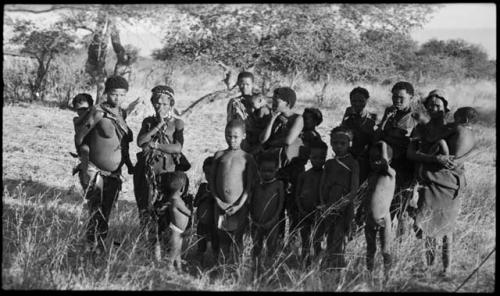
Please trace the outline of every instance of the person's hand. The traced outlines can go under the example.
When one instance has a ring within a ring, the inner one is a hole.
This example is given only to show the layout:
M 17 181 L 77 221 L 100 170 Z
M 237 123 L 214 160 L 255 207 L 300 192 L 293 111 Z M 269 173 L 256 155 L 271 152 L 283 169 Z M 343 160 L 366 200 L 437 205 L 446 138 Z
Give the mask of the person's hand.
M 272 119 L 276 119 L 281 113 L 282 112 L 278 111 L 271 110 L 271 113 Z
M 165 125 L 165 122 L 162 116 L 158 116 L 158 123 L 155 128 L 160 129 Z
M 435 158 L 437 163 L 448 169 L 452 169 L 456 167 L 456 165 L 453 160 L 454 158 L 453 156 L 445 155 L 437 155 Z
M 397 113 L 397 109 L 395 108 L 389 108 L 387 109 L 386 110 L 386 120 L 392 117 Z
M 235 214 L 237 210 L 235 205 L 233 205 L 229 207 L 225 210 L 225 212 L 227 215 L 231 215 Z

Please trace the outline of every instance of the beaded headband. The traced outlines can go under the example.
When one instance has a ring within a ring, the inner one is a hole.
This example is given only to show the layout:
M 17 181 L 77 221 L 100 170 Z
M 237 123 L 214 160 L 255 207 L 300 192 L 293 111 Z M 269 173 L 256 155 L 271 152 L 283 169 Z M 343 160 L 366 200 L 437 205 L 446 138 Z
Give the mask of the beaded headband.
M 173 97 L 174 97 L 173 93 L 165 89 L 161 89 L 163 90 L 156 90 L 152 93 L 163 94 L 165 94 L 170 96 Z

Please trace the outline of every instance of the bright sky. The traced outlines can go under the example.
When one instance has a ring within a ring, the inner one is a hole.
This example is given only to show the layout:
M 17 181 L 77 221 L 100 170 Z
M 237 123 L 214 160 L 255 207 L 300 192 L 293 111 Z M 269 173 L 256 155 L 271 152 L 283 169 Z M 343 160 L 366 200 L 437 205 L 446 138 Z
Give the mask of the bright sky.
M 421 43 L 433 38 L 442 40 L 459 38 L 472 43 L 479 44 L 485 49 L 491 59 L 496 59 L 496 5 L 493 3 L 461 3 L 459 4 L 445 4 L 434 14 L 429 22 L 420 30 L 416 30 L 411 34 L 414 39 Z

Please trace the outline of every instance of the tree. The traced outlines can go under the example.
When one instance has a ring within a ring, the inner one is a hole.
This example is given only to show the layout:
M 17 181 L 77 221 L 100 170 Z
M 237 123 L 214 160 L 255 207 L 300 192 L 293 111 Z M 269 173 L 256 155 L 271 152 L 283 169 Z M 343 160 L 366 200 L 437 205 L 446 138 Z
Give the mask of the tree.
M 360 33 L 376 29 L 380 31 L 405 35 L 411 29 L 425 23 L 429 14 L 437 7 L 430 5 L 383 4 L 379 5 L 358 4 L 354 5 L 348 4 L 337 5 L 323 4 L 309 5 L 257 4 L 221 5 L 209 5 L 191 5 L 179 7 L 179 17 L 176 24 L 178 28 L 173 30 L 165 37 L 166 43 L 164 48 L 155 52 L 154 56 L 159 60 L 180 59 L 187 61 L 204 59 L 241 70 L 254 67 L 257 73 L 263 75 L 267 72 L 274 72 L 292 77 L 291 83 L 299 76 L 305 74 L 311 79 L 316 80 L 330 73 L 333 77 L 351 75 L 348 79 L 355 80 L 367 75 L 369 65 L 351 62 L 360 56 L 369 57 L 370 50 L 366 45 L 362 54 L 357 53 L 360 43 Z M 182 30 L 182 26 L 190 29 Z
M 44 100 L 45 94 L 45 87 L 47 74 L 55 57 L 62 54 L 69 52 L 73 47 L 74 38 L 64 31 L 59 23 L 48 29 L 40 29 L 34 26 L 33 22 L 27 21 L 21 21 L 14 24 L 14 36 L 11 40 L 12 43 L 21 45 L 21 53 L 35 58 L 37 62 L 37 67 L 35 77 L 29 79 L 29 84 L 32 100 Z

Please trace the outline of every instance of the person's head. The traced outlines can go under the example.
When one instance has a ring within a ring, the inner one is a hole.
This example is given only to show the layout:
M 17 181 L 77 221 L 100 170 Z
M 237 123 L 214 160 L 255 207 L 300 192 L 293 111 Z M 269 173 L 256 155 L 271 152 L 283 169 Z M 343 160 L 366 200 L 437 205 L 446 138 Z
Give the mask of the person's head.
M 310 160 L 311 164 L 314 169 L 318 169 L 322 168 L 325 163 L 326 159 L 327 153 L 328 148 L 326 143 L 320 140 L 315 140 L 317 141 L 313 141 L 310 145 Z
M 207 180 L 209 176 L 211 171 L 214 160 L 214 158 L 213 156 L 209 156 L 204 160 L 202 168 L 206 178 Z
M 478 113 L 475 108 L 469 107 L 461 107 L 456 110 L 454 114 L 454 119 L 455 123 L 460 124 L 473 124 L 477 122 L 478 117 Z
M 245 124 L 242 120 L 238 119 L 233 119 L 226 125 L 225 132 L 225 138 L 228 145 L 231 150 L 235 150 L 240 149 L 241 143 L 246 136 Z
M 107 96 L 107 103 L 113 107 L 118 106 L 119 102 L 123 99 L 128 91 L 129 86 L 127 81 L 123 77 L 119 76 L 113 76 L 106 79 L 104 92 Z
M 443 92 L 440 90 L 436 89 L 431 91 L 427 97 L 425 98 L 424 103 L 425 108 L 431 119 L 437 119 L 444 118 L 445 114 L 449 112 L 448 103 Z
M 174 172 L 169 172 L 162 174 L 161 179 L 161 185 L 163 190 L 167 196 L 171 196 L 175 194 L 183 194 L 187 183 L 187 177 L 185 173 L 183 172 L 176 171 Z
M 259 155 L 257 159 L 258 166 L 260 177 L 261 175 L 262 180 L 267 181 L 271 180 L 275 177 L 279 167 L 278 159 L 278 155 L 275 154 L 270 152 L 269 152 Z
M 323 117 L 321 111 L 317 108 L 306 108 L 303 113 L 304 129 L 305 130 L 314 130 L 316 126 L 318 126 L 323 121 Z
M 163 118 L 169 116 L 170 113 L 175 103 L 174 96 L 174 92 L 171 87 L 162 85 L 158 85 L 152 89 L 152 95 L 150 100 L 157 115 Z
M 391 146 L 382 141 L 380 141 L 371 146 L 369 152 L 369 160 L 370 166 L 373 171 L 378 172 L 383 166 L 385 160 L 382 159 L 383 154 L 382 151 L 383 147 L 385 146 L 387 150 L 387 160 L 389 164 L 392 161 L 393 153 Z
M 255 109 L 259 109 L 266 105 L 267 104 L 266 99 L 262 94 L 254 94 L 250 96 L 250 105 Z
M 408 109 L 412 98 L 414 95 L 414 89 L 411 83 L 403 81 L 401 81 L 396 83 L 393 87 L 391 91 L 392 93 L 392 97 L 393 105 L 397 110 L 402 111 Z
M 237 78 L 237 83 L 241 93 L 248 96 L 252 94 L 254 79 L 254 77 L 252 73 L 248 72 L 240 72 Z
M 93 99 L 91 95 L 86 93 L 79 93 L 81 94 L 77 94 L 72 100 L 73 111 L 74 110 L 77 112 L 78 116 L 82 116 L 82 114 L 86 112 L 93 104 Z
M 330 134 L 332 150 L 334 151 L 336 156 L 342 156 L 348 153 L 349 149 L 352 145 L 353 135 L 352 131 L 348 128 L 344 126 L 339 126 L 332 129 Z
M 288 87 L 281 87 L 275 89 L 273 95 L 273 103 L 272 107 L 274 111 L 282 112 L 293 108 L 295 104 L 296 100 L 296 94 L 294 90 Z
M 368 90 L 362 87 L 356 87 L 351 91 L 349 96 L 351 105 L 353 110 L 357 113 L 361 113 L 364 109 L 366 106 L 367 102 L 369 98 L 369 94 Z

